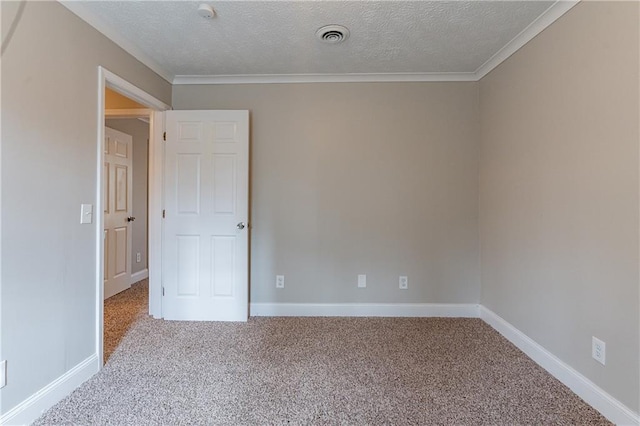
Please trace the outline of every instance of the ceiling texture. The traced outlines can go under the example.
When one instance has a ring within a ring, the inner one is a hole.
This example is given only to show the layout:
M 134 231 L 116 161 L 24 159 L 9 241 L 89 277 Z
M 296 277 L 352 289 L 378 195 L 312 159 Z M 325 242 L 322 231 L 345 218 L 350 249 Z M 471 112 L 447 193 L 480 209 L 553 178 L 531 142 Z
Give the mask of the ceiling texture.
M 203 2 L 215 9 L 215 16 L 208 20 L 197 13 L 202 2 L 182 1 L 95 1 L 62 1 L 64 5 L 169 81 L 177 84 L 300 81 L 473 81 L 479 79 L 576 4 L 576 1 L 218 1 Z M 348 28 L 350 35 L 342 44 L 327 44 L 319 41 L 315 33 L 321 26 L 339 24 Z

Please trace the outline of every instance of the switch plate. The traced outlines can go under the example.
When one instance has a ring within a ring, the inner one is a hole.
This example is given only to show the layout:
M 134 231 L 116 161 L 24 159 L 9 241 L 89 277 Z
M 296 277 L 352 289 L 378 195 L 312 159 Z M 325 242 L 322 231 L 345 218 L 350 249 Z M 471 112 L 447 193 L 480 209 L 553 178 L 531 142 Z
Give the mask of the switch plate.
M 6 382 L 7 382 L 6 378 L 7 366 L 7 362 L 8 361 L 4 360 L 0 362 L 0 388 L 2 388 L 6 386 Z
M 406 276 L 400 276 L 399 279 L 399 289 L 403 289 L 404 290 L 408 289 L 408 277 Z
M 141 254 L 139 251 L 136 255 L 136 263 L 140 263 L 141 261 Z
M 358 277 L 358 288 L 366 288 L 366 275 L 364 274 L 359 274 Z
M 277 275 L 276 278 L 276 288 L 284 288 L 284 275 Z
M 83 224 L 90 224 L 92 223 L 93 215 L 93 208 L 92 204 L 81 204 L 81 218 L 80 223 Z
M 603 365 L 605 365 L 606 359 L 606 343 L 592 336 L 592 357 Z

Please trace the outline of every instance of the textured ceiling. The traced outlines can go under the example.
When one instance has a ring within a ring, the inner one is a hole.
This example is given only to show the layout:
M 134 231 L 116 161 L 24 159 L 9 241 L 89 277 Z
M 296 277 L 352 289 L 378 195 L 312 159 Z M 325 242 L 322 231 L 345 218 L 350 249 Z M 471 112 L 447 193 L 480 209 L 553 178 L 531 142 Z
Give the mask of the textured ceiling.
M 216 17 L 210 21 L 197 15 L 198 2 L 186 1 L 83 1 L 82 7 L 171 75 L 319 74 L 366 73 L 473 73 L 552 5 L 553 1 L 241 1 L 206 2 L 216 10 Z M 336 45 L 321 44 L 315 37 L 316 29 L 327 24 L 340 24 L 349 28 L 352 34 L 346 42 Z

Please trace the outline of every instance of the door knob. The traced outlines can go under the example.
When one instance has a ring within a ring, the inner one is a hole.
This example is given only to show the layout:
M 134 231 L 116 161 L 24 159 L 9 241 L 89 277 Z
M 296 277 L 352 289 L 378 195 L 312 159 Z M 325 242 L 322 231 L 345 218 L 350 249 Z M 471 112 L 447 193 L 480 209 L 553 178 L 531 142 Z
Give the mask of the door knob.
M 241 230 L 245 228 L 245 224 L 244 222 L 240 222 L 237 224 L 237 228 Z
M 131 216 L 126 218 L 127 222 L 130 222 L 135 221 L 135 217 Z

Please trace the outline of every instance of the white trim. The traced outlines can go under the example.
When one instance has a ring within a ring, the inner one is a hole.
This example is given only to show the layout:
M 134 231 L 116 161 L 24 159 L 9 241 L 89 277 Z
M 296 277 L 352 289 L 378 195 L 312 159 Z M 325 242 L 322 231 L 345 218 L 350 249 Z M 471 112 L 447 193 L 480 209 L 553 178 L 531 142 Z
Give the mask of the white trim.
M 104 169 L 103 165 L 105 160 L 104 149 L 105 127 L 104 123 L 105 115 L 105 109 L 104 105 L 107 80 L 107 70 L 102 67 L 98 67 L 98 88 L 97 135 L 96 150 L 97 148 L 97 168 L 96 205 L 94 217 L 96 228 L 96 321 L 96 352 L 99 362 L 99 366 L 103 365 L 103 346 L 104 306 L 104 228 L 103 187 L 104 178 L 103 173 Z
M 89 357 L 37 392 L 0 417 L 0 424 L 5 425 L 27 425 L 31 423 L 39 417 L 47 410 L 67 396 L 74 390 L 100 370 L 99 360 L 97 354 L 94 354 Z
M 221 75 L 204 75 L 200 76 L 190 75 L 177 75 L 173 80 L 173 85 L 235 84 L 268 84 L 301 83 L 337 83 L 360 82 L 440 82 L 463 81 L 478 81 L 475 73 L 469 73 L 396 73 L 324 74 L 285 74 Z
M 109 88 L 152 110 L 165 111 L 172 108 L 160 100 L 151 95 L 112 72 L 102 67 L 103 72 L 106 80 L 105 85 Z
M 479 304 L 450 304 L 428 303 L 339 303 L 333 304 L 311 303 L 250 303 L 250 316 L 283 316 L 326 317 L 456 317 L 479 318 Z
M 171 82 L 174 76 L 152 58 L 146 54 L 133 43 L 123 37 L 116 31 L 107 24 L 97 15 L 86 8 L 82 1 L 64 0 L 58 0 L 62 5 L 105 36 L 128 53 L 141 62 L 168 82 Z
M 149 277 L 149 270 L 145 268 L 145 269 L 142 270 L 131 274 L 131 280 L 130 282 L 132 286 L 134 284 Z
M 489 59 L 475 71 L 476 81 L 482 78 L 530 41 L 576 5 L 581 0 L 558 0 L 553 4 L 537 18 Z
M 480 317 L 539 365 L 568 387 L 577 395 L 615 424 L 622 425 L 639 425 L 640 417 L 630 409 L 588 379 L 509 323 L 486 307 L 480 306 Z
M 162 317 L 162 210 L 164 206 L 163 199 L 164 167 L 164 146 L 163 142 L 164 122 L 164 112 L 154 111 L 150 117 L 150 133 L 148 151 L 148 256 L 149 282 L 149 314 L 158 319 Z
M 1 237 L 2 232 L 1 228 L 2 220 L 1 221 L 2 213 L 1 203 L 2 197 L 1 198 L 2 188 L 2 175 L 1 171 L 2 157 L 2 143 L 0 143 L 0 296 L 2 293 L 2 252 L 1 248 L 2 246 L 1 242 L 3 241 Z M 5 360 L 4 353 L 2 345 L 1 338 L 0 339 L 0 360 Z M 2 331 L 2 304 L 0 300 L 0 334 Z M 0 65 L 0 99 L 2 99 L 1 93 L 2 91 L 2 80 L 1 75 L 2 73 Z M 2 401 L 3 399 L 0 395 L 0 416 L 3 412 L 3 405 Z M 0 141 L 2 136 L 1 125 L 2 121 L 0 118 Z M 2 421 L 0 417 L 0 424 L 2 424 Z M 0 389 L 4 387 L 5 386 L 0 386 Z
M 153 110 L 146 108 L 141 108 L 137 109 L 105 109 L 105 117 L 109 119 L 128 118 L 149 118 Z

